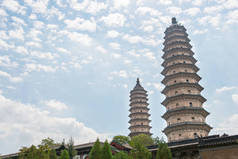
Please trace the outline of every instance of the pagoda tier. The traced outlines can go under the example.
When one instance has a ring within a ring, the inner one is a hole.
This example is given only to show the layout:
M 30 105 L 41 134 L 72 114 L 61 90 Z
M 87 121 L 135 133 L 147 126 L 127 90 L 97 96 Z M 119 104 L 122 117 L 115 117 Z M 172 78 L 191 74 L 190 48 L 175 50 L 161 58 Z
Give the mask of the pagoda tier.
M 190 63 L 195 64 L 197 61 L 194 57 L 186 55 L 176 55 L 172 56 L 166 59 L 162 64 L 163 67 L 172 65 L 176 63 L 177 61 L 177 63 L 181 63 L 182 62 L 183 64 L 185 60 L 185 62 L 188 61 Z
M 176 35 L 171 37 L 170 37 L 165 40 L 163 44 L 166 45 L 164 44 L 169 44 L 175 41 L 183 41 L 190 42 L 191 41 L 187 36 L 181 35 Z
M 166 110 L 165 114 L 162 117 L 167 121 L 167 126 L 163 131 L 166 135 L 169 142 L 187 139 L 191 139 L 198 136 L 207 136 L 212 128 L 206 124 L 206 118 L 209 114 L 203 107 L 203 103 L 207 100 L 200 94 L 203 88 L 198 82 L 202 79 L 197 73 L 200 69 L 194 64 L 198 61 L 193 57 L 194 53 L 191 49 L 190 40 L 184 26 L 177 24 L 176 18 L 172 18 L 172 25 L 166 29 L 165 34 L 164 48 L 163 49 L 164 54 L 162 57 L 165 61 L 161 64 L 164 68 L 161 74 L 166 77 L 161 81 L 166 87 L 161 91 L 166 97 L 162 103 L 165 106 Z
M 129 114 L 130 119 L 129 122 L 130 126 L 129 128 L 130 132 L 129 136 L 132 137 L 140 134 L 144 134 L 151 135 L 150 131 L 151 127 L 149 124 L 150 124 L 151 120 L 149 120 L 149 116 L 150 117 L 148 105 L 149 105 L 147 95 L 148 97 L 147 92 L 140 84 L 140 82 L 138 78 L 137 81 L 136 85 L 132 91 L 130 93 L 130 115 Z

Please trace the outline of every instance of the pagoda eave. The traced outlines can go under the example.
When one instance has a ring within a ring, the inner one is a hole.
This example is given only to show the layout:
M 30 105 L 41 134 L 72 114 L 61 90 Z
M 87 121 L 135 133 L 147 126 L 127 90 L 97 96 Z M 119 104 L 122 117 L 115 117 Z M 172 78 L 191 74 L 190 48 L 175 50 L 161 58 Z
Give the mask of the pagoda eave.
M 147 101 L 148 99 L 148 98 L 144 96 L 145 97 L 140 96 L 140 97 L 135 96 L 131 96 L 130 102 L 131 101 L 139 99 L 142 99 Z
M 189 43 L 185 41 L 180 41 L 182 40 L 178 41 L 180 40 L 176 40 L 168 44 L 166 44 L 162 50 L 165 51 L 169 48 L 174 46 L 175 44 L 175 46 L 178 45 L 186 46 L 186 48 L 190 48 L 191 50 L 192 47 Z
M 172 56 L 168 58 L 165 60 L 164 61 L 162 64 L 163 67 L 166 67 L 167 63 L 173 61 L 173 60 L 182 59 L 187 59 L 191 61 L 192 61 L 193 65 L 194 64 L 198 61 L 192 56 L 186 55 L 174 55 L 176 56 Z
M 170 90 L 182 87 L 189 87 L 190 88 L 191 87 L 196 88 L 201 92 L 204 88 L 200 85 L 197 83 L 192 83 L 184 82 L 182 83 L 176 83 L 165 87 L 161 92 L 161 93 L 165 94 Z
M 195 78 L 198 82 L 199 80 L 200 82 L 201 78 L 198 74 L 194 73 L 184 72 L 180 72 L 170 75 L 165 76 L 165 78 L 160 82 L 165 85 L 166 85 L 166 82 L 171 79 L 178 77 L 190 77 Z
M 199 71 L 199 69 L 196 65 L 187 63 L 178 63 L 171 65 L 165 68 L 164 69 L 161 73 L 161 74 L 165 76 L 170 69 L 179 68 L 179 67 L 188 68 L 192 68 L 195 72 L 195 73 Z
M 151 126 L 147 125 L 133 125 L 135 126 L 130 126 L 129 128 L 130 130 L 134 128 L 147 128 L 151 129 Z
M 164 118 L 166 120 L 171 116 L 178 114 L 201 114 L 205 119 L 210 113 L 206 111 L 206 110 L 201 107 L 190 107 L 186 106 L 188 107 L 182 107 L 168 110 L 165 114 L 163 114 L 162 118 Z
M 135 113 L 130 113 L 129 117 L 132 117 L 134 115 L 146 115 L 148 117 L 151 115 L 146 112 L 133 112 Z
M 178 95 L 173 96 L 169 97 L 166 97 L 165 99 L 161 104 L 165 106 L 170 102 L 178 99 L 197 99 L 202 103 L 204 103 L 206 100 L 204 97 L 199 94 L 180 94 Z
M 131 112 L 134 108 L 134 110 L 138 110 L 142 109 L 147 111 L 151 110 L 147 107 L 141 106 L 134 106 L 130 108 L 129 111 Z
M 139 119 L 133 119 L 129 120 L 128 124 L 129 122 L 131 125 L 132 122 L 139 121 L 148 121 L 150 123 L 152 121 L 145 118 L 141 118 Z
M 142 132 L 132 132 L 128 135 L 131 137 L 138 136 L 136 135 L 144 134 L 150 136 L 152 135 L 152 133 L 146 132 L 140 131 Z
M 206 132 L 211 132 L 209 131 L 213 128 L 207 124 L 203 122 L 182 122 L 180 123 L 172 124 L 166 127 L 163 131 L 166 135 L 167 134 L 171 132 L 180 130 L 193 129 L 200 129 L 208 131 Z
M 193 57 L 194 53 L 190 48 L 186 48 L 180 47 L 178 48 L 172 48 L 171 50 L 165 51 L 165 52 L 162 57 L 164 59 L 166 59 L 166 55 L 167 57 L 168 55 L 169 54 L 175 53 L 183 51 L 190 54 L 191 57 L 192 55 Z

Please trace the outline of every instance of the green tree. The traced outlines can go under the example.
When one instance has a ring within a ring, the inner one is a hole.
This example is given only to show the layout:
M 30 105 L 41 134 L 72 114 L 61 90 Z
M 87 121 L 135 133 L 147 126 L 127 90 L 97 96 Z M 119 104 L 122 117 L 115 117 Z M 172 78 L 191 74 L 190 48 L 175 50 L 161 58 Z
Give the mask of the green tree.
M 49 153 L 49 158 L 52 159 L 57 159 L 57 155 L 55 150 L 53 149 L 51 149 Z
M 117 135 L 119 136 L 114 136 L 112 141 L 117 142 L 117 143 L 122 144 L 129 143 L 130 139 L 128 136 L 127 136 Z
M 156 159 L 172 159 L 172 155 L 171 151 L 168 147 L 167 143 L 163 141 L 160 141 L 158 144 L 158 148 L 156 156 Z
M 62 151 L 61 154 L 60 159 L 70 159 L 70 157 L 68 151 L 66 149 Z
M 73 158 L 77 153 L 77 152 L 74 148 L 74 142 L 72 137 L 71 137 L 68 144 L 68 151 L 70 158 L 70 159 L 74 159 Z
M 140 134 L 140 135 L 135 136 L 131 138 L 130 145 L 133 147 L 135 147 L 136 144 L 138 147 L 138 143 L 140 145 L 146 146 L 153 145 L 154 143 L 153 139 L 149 136 L 144 134 Z
M 46 139 L 43 139 L 40 145 L 36 146 L 32 145 L 32 146 L 28 148 L 27 147 L 23 147 L 18 151 L 20 151 L 19 155 L 19 159 L 50 159 L 49 153 L 50 155 L 50 150 L 53 149 L 53 148 L 55 144 L 53 140 L 49 138 Z
M 113 159 L 129 159 L 129 158 L 128 154 L 122 151 L 121 151 L 117 153 L 113 156 Z
M 56 142 L 52 139 L 48 137 L 49 138 L 43 139 L 42 140 L 40 145 L 44 146 L 48 146 L 48 147 L 52 148 L 60 144 L 58 143 L 54 143 Z
M 102 159 L 101 155 L 101 151 L 102 152 L 100 143 L 99 139 L 97 139 L 92 148 L 89 154 L 89 158 L 92 159 Z
M 132 150 L 131 151 L 131 155 L 133 158 L 134 159 L 151 159 L 151 152 L 149 152 L 147 148 L 143 145 L 140 143 L 135 143 L 135 144 Z
M 105 159 L 112 159 L 112 155 L 111 148 L 107 140 L 106 140 L 102 149 L 102 158 Z

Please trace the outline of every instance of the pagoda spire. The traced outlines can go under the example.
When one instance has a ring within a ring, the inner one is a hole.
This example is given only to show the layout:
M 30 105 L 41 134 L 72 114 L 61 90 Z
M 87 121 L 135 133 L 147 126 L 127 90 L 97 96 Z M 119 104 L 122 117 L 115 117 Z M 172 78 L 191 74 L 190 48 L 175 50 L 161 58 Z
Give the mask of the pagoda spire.
M 194 53 L 191 49 L 190 40 L 186 31 L 185 27 L 177 23 L 176 17 L 172 17 L 172 24 L 167 28 L 165 32 L 163 54 L 162 58 L 165 60 L 162 64 L 164 68 L 161 73 L 165 78 L 161 81 L 166 87 L 161 91 L 166 97 L 162 103 L 165 106 L 166 110 L 165 114 L 162 117 L 167 121 L 167 127 L 163 131 L 166 135 L 169 142 L 187 139 L 191 139 L 200 136 L 207 136 L 212 128 L 205 122 L 206 117 L 210 114 L 203 108 L 203 103 L 207 100 L 200 94 L 203 88 L 198 82 L 202 79 L 197 73 L 200 69 L 194 64 L 198 61 L 193 57 Z
M 148 105 L 147 91 L 141 86 L 139 78 L 137 78 L 136 84 L 134 88 L 130 93 L 130 114 L 129 116 L 130 118 L 129 122 L 130 126 L 129 128 L 130 132 L 129 136 L 132 137 L 141 134 L 151 135 L 150 130 L 151 129 L 149 117 L 150 116 L 149 111 Z

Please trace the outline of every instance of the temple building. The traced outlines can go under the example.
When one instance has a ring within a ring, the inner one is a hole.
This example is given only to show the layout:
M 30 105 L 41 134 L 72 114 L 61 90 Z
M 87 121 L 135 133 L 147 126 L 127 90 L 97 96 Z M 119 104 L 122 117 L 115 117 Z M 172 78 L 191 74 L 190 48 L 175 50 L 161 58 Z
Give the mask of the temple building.
M 167 28 L 165 32 L 163 54 L 162 58 L 165 60 L 162 64 L 164 68 L 161 73 L 165 78 L 161 81 L 165 86 L 162 92 L 166 97 L 162 104 L 166 109 L 166 113 L 162 117 L 167 121 L 167 127 L 163 131 L 166 135 L 169 142 L 208 136 L 209 133 L 212 128 L 206 123 L 206 117 L 210 114 L 203 108 L 203 104 L 206 100 L 201 94 L 203 87 L 198 84 L 201 78 L 197 73 L 199 69 L 195 64 L 197 60 L 193 57 L 194 53 L 191 49 L 192 47 L 184 26 L 177 23 L 176 19 L 172 17 L 172 24 Z
M 139 78 L 137 78 L 136 86 L 134 88 L 130 93 L 130 116 L 129 114 L 130 119 L 129 122 L 130 126 L 129 128 L 130 132 L 129 136 L 132 137 L 140 134 L 144 134 L 151 135 L 150 130 L 151 129 L 149 117 L 150 117 L 148 105 L 147 91 L 142 87 L 140 83 Z

